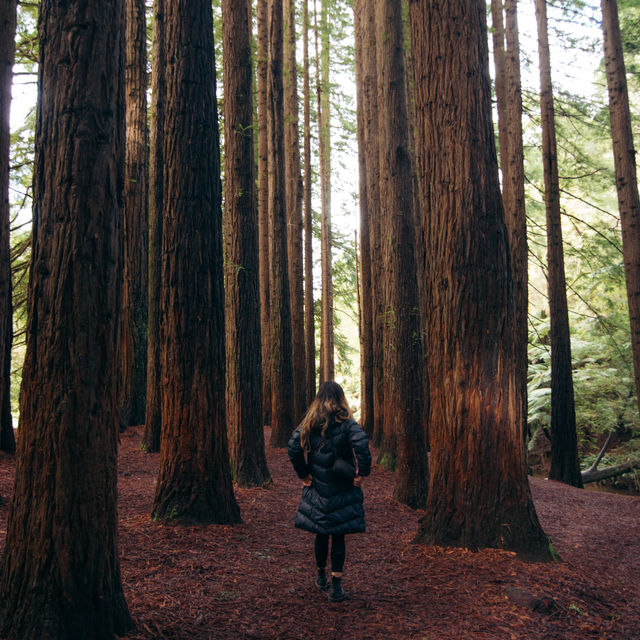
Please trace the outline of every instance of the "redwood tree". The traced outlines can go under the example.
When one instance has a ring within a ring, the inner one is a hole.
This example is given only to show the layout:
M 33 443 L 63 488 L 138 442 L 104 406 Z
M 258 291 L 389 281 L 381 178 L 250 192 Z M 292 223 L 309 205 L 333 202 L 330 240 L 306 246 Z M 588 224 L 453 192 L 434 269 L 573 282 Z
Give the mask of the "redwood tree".
M 385 376 L 384 428 L 379 461 L 386 466 L 397 468 L 394 497 L 414 508 L 425 506 L 428 489 L 428 467 L 424 423 L 423 373 L 425 365 L 421 337 L 415 255 L 415 230 L 413 204 L 411 159 L 409 150 L 404 61 L 402 5 L 394 0 L 376 0 L 376 16 L 379 116 L 382 229 L 384 238 L 383 263 L 385 278 L 384 368 Z
M 524 441 L 527 430 L 528 306 L 528 252 L 524 184 L 525 180 L 522 123 L 522 101 L 519 58 L 520 52 L 517 16 L 517 0 L 491 0 L 493 42 L 496 73 L 495 89 L 497 99 L 500 154 L 500 166 L 502 174 L 502 193 L 512 261 L 516 322 L 516 343 L 518 355 L 518 380 L 522 388 L 522 408 L 520 430 Z
M 542 145 L 547 233 L 547 258 L 551 355 L 551 466 L 548 477 L 578 487 L 583 486 L 578 458 L 574 395 L 571 362 L 571 350 L 562 237 L 560 201 L 555 126 L 554 106 L 547 27 L 546 0 L 535 0 L 540 64 L 540 101 L 542 125 Z
M 616 0 L 601 0 L 606 74 L 609 97 L 609 107 L 618 200 L 621 222 L 624 264 L 630 317 L 632 350 L 634 366 L 636 391 L 640 406 L 640 201 L 637 182 L 635 152 L 631 123 L 627 85 Z
M 367 205 L 369 213 L 369 239 L 371 274 L 372 321 L 372 370 L 373 419 L 369 421 L 372 432 L 372 443 L 378 447 L 382 437 L 384 413 L 383 326 L 383 282 L 380 203 L 380 172 L 377 71 L 375 25 L 375 2 L 367 2 L 362 6 L 363 22 L 363 32 L 368 35 L 364 39 L 362 57 L 363 62 L 362 77 L 364 132 L 364 149 L 367 190 Z
M 329 4 L 328 0 L 321 0 L 320 21 L 319 26 L 317 10 L 315 17 L 316 75 L 319 143 L 321 206 L 321 326 L 320 353 L 320 382 L 335 379 L 334 343 L 332 252 L 331 217 L 331 165 L 330 160 L 331 146 L 330 123 L 330 110 L 329 27 L 328 20 Z
M 15 453 L 15 439 L 13 430 L 10 401 L 11 350 L 13 338 L 11 269 L 10 260 L 10 211 L 8 194 L 9 184 L 10 118 L 12 71 L 15 51 L 16 12 L 17 0 L 7 0 L 0 11 L 0 450 L 10 453 Z
M 208 0 L 167 0 L 165 5 L 166 91 L 163 196 L 163 250 L 161 299 L 162 379 L 162 426 L 160 467 L 153 508 L 153 518 L 163 521 L 211 523 L 234 523 L 241 519 L 234 495 L 228 457 L 225 412 L 224 292 L 223 287 L 221 217 L 221 198 L 212 7 Z
M 125 184 L 124 237 L 123 306 L 121 321 L 121 356 L 120 401 L 122 426 L 135 425 L 144 423 L 146 395 L 148 275 L 148 216 L 147 199 L 148 177 L 148 158 L 146 46 L 146 15 L 145 0 L 126 0 L 125 71 L 126 117 Z
M 516 353 L 514 347 L 514 315 L 511 268 L 492 128 L 485 4 L 484 0 L 412 0 L 410 7 L 416 102 L 416 141 L 428 267 L 427 305 L 430 319 L 428 337 L 430 400 L 429 434 L 431 447 L 429 496 L 417 539 L 424 542 L 473 548 L 500 547 L 539 557 L 548 557 L 548 541 L 539 524 L 530 493 L 518 428 L 522 406 L 520 385 L 516 384 Z
M 153 0 L 153 11 L 152 77 L 151 82 L 152 94 L 149 181 L 149 232 L 148 297 L 147 380 L 145 422 L 143 441 L 144 448 L 149 452 L 159 452 L 161 432 L 161 366 L 160 309 L 162 253 L 164 143 L 164 116 L 166 96 L 165 67 L 165 46 L 164 26 L 165 0 Z
M 164 112 L 166 97 L 165 75 L 164 0 L 153 0 L 153 41 L 151 79 L 151 137 L 149 155 L 149 281 L 148 292 L 149 306 L 147 320 L 147 387 L 143 445 L 148 452 L 160 452 L 160 434 L 162 423 L 162 402 L 160 390 L 161 379 L 160 298 L 162 274 L 162 192 L 164 164 Z
M 257 0 L 257 59 L 256 63 L 257 75 L 257 130 L 258 136 L 257 145 L 258 159 L 257 166 L 259 238 L 260 309 L 262 370 L 263 424 L 271 424 L 271 341 L 270 310 L 270 258 L 268 196 L 269 195 L 267 97 L 268 49 L 268 0 Z
M 291 314 L 292 338 L 292 348 L 294 421 L 296 425 L 302 418 L 307 406 L 304 310 L 302 236 L 302 207 L 303 191 L 299 145 L 298 116 L 298 102 L 296 56 L 295 0 L 284 0 L 283 7 L 284 33 L 284 74 L 285 162 L 285 191 L 287 218 L 287 248 Z
M 370 437 L 373 432 L 373 345 L 371 256 L 369 222 L 370 214 L 368 198 L 368 191 L 371 187 L 368 182 L 366 147 L 366 131 L 364 69 L 364 51 L 369 34 L 365 31 L 366 2 L 362 0 L 355 0 L 354 5 L 356 88 L 357 94 L 357 127 L 359 174 L 359 192 L 361 271 L 361 305 L 360 329 L 361 339 L 360 343 L 361 355 L 361 412 L 360 425 Z
M 227 374 L 226 393 L 227 423 L 231 463 L 233 475 L 240 486 L 261 486 L 270 480 L 265 455 L 262 415 L 262 384 L 259 301 L 258 225 L 254 176 L 252 66 L 249 3 L 222 0 L 224 81 L 225 163 L 225 208 L 224 219 L 225 235 L 226 353 Z
M 16 475 L 0 575 L 0 635 L 13 640 L 72 639 L 109 639 L 125 634 L 131 622 L 122 589 L 118 556 L 116 462 L 118 428 L 116 347 L 120 301 L 122 206 L 124 146 L 124 6 L 117 0 L 88 0 L 66 3 L 43 0 L 40 10 L 39 29 L 40 52 L 34 178 L 33 241 L 29 288 L 27 340 L 20 404 L 20 433 Z
M 292 354 L 290 305 L 287 263 L 287 244 L 284 157 L 283 52 L 283 8 L 281 2 L 270 3 L 268 21 L 269 45 L 267 101 L 269 175 L 268 203 L 269 223 L 270 274 L 270 315 L 271 397 L 271 444 L 276 447 L 285 447 L 294 427 L 292 381 Z
M 313 220 L 312 199 L 311 133 L 310 116 L 310 100 L 309 37 L 309 0 L 304 0 L 303 9 L 303 103 L 304 167 L 304 257 L 305 335 L 307 398 L 309 403 L 316 395 L 315 336 L 315 327 L 313 281 L 313 260 L 312 245 L 313 235 L 312 224 Z

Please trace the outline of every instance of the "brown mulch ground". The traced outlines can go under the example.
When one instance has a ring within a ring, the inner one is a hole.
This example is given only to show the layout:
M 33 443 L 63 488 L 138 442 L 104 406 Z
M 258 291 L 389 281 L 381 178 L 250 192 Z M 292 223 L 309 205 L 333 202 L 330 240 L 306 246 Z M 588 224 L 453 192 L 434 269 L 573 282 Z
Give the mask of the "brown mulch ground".
M 301 487 L 283 450 L 268 449 L 268 462 L 275 483 L 267 489 L 236 489 L 244 523 L 236 526 L 158 526 L 149 517 L 159 456 L 140 451 L 141 429 L 132 427 L 121 436 L 119 466 L 121 566 L 125 592 L 137 628 L 127 640 L 264 640 L 351 639 L 355 640 L 568 639 L 640 640 L 640 497 L 585 491 L 538 479 L 531 480 L 538 515 L 564 562 L 552 564 L 523 562 L 507 551 L 487 550 L 474 553 L 459 549 L 427 547 L 411 543 L 420 514 L 391 500 L 392 474 L 376 466 L 364 487 L 368 532 L 347 538 L 347 563 L 343 583 L 351 598 L 343 603 L 330 603 L 314 586 L 313 536 L 292 527 Z M 0 459 L 0 495 L 7 496 L 11 489 L 14 462 L 4 455 Z M 7 501 L 0 505 L 0 532 L 6 529 Z

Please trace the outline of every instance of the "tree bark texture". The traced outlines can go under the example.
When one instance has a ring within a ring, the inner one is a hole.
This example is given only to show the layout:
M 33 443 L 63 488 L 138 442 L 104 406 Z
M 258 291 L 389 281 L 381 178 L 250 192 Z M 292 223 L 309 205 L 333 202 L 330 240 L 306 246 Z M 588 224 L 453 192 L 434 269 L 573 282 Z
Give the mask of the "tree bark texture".
M 385 384 L 384 426 L 379 462 L 385 466 L 397 468 L 393 498 L 414 508 L 425 507 L 428 490 L 428 464 L 424 425 L 423 375 L 425 367 L 421 334 L 415 255 L 415 229 L 412 186 L 413 178 L 409 145 L 405 82 L 402 5 L 394 0 L 377 0 L 376 9 L 379 121 L 382 225 L 384 238 L 383 259 L 385 274 L 385 301 L 384 358 Z
M 370 437 L 373 433 L 374 406 L 373 401 L 373 321 L 370 236 L 369 225 L 370 216 L 368 196 L 369 185 L 367 180 L 366 129 L 364 71 L 366 42 L 369 34 L 365 31 L 366 2 L 362 0 L 355 0 L 354 5 L 356 86 L 357 108 L 357 129 L 359 172 L 360 253 L 361 283 L 361 313 L 360 320 L 361 342 L 361 412 L 360 425 Z
M 259 287 L 258 223 L 254 177 L 252 63 L 249 2 L 222 1 L 224 81 L 225 163 L 225 210 L 224 214 L 226 322 L 226 393 L 227 425 L 232 473 L 239 486 L 261 486 L 271 480 L 266 463 L 262 417 L 262 370 L 260 332 Z
M 369 235 L 371 278 L 372 318 L 372 379 L 373 393 L 372 445 L 379 446 L 382 438 L 384 414 L 383 327 L 383 281 L 381 232 L 379 148 L 379 138 L 375 14 L 375 2 L 365 2 L 363 8 L 363 30 L 365 34 L 363 53 L 363 83 L 364 148 L 367 190 L 367 206 L 369 214 Z
M 147 345 L 148 285 L 148 156 L 146 46 L 146 13 L 145 0 L 126 0 L 125 64 L 126 125 L 125 178 L 124 246 L 123 307 L 121 318 L 120 352 L 121 364 L 120 396 L 121 426 L 137 425 L 145 422 Z
M 166 65 L 165 20 L 165 0 L 153 0 L 153 29 L 151 94 L 152 98 L 150 148 L 149 185 L 149 234 L 147 356 L 147 381 L 145 423 L 143 445 L 148 452 L 159 452 L 161 436 L 161 371 L 162 343 L 160 333 L 161 318 L 160 309 L 162 268 L 163 186 L 164 156 L 164 128 L 166 93 L 165 69 Z
M 423 371 L 422 375 L 423 395 L 426 407 L 428 407 L 429 389 L 429 384 L 426 366 L 426 338 L 429 316 L 426 304 L 426 272 L 427 264 L 421 213 L 422 209 L 416 158 L 416 122 L 413 59 L 409 19 L 409 0 L 402 0 L 403 10 L 403 29 L 405 60 L 405 88 L 407 111 L 409 150 L 411 159 L 414 226 L 414 251 L 416 266 L 417 288 L 417 304 L 420 311 L 420 323 L 422 347 Z M 422 416 L 424 433 L 427 449 L 429 448 L 428 423 L 428 411 L 424 411 Z
M 514 317 L 511 270 L 492 126 L 485 7 L 483 0 L 412 0 L 410 7 L 417 119 L 416 142 L 427 256 L 429 327 L 428 339 L 430 398 L 429 434 L 431 447 L 429 497 L 417 541 L 472 548 L 501 547 L 535 557 L 548 557 L 548 541 L 539 524 L 530 493 L 518 428 L 522 404 L 515 374 Z
M 34 179 L 33 242 L 29 288 L 27 342 L 21 390 L 19 451 L 0 578 L 0 635 L 13 640 L 108 639 L 125 634 L 131 623 L 122 588 L 118 556 L 116 462 L 118 419 L 116 388 L 117 363 L 116 354 L 120 297 L 124 146 L 124 5 L 114 0 L 88 0 L 66 3 L 43 0 L 40 10 L 39 31 L 40 53 Z
M 267 108 L 269 165 L 268 210 L 269 214 L 270 282 L 271 372 L 271 446 L 285 448 L 294 426 L 293 417 L 292 358 L 291 323 L 288 272 L 287 267 L 287 226 L 285 192 L 283 65 L 283 7 L 281 2 L 275 2 L 269 5 L 268 25 L 269 41 Z
M 601 0 L 605 63 L 609 100 L 610 119 L 618 200 L 621 222 L 624 264 L 630 317 L 631 339 L 635 376 L 636 394 L 640 402 L 640 206 L 636 170 L 636 160 L 631 123 L 627 85 L 616 0 Z
M 331 146 L 330 123 L 330 106 L 329 31 L 328 18 L 329 4 L 328 0 L 321 0 L 320 25 L 318 29 L 316 10 L 316 54 L 319 145 L 321 202 L 321 309 L 320 382 L 333 380 L 335 376 L 334 333 L 334 318 L 332 264 L 331 197 L 331 165 L 330 160 Z
M 166 96 L 163 193 L 163 253 L 161 307 L 162 363 L 162 426 L 160 467 L 153 507 L 153 518 L 161 521 L 209 523 L 234 523 L 241 519 L 234 496 L 228 456 L 225 414 L 225 361 L 220 169 L 215 78 L 212 5 L 206 0 L 167 0 L 165 21 L 166 53 Z
M 13 455 L 16 449 L 10 402 L 11 351 L 13 339 L 12 286 L 10 256 L 10 217 L 9 194 L 10 136 L 10 119 L 12 72 L 15 53 L 15 40 L 17 12 L 17 0 L 7 0 L 0 11 L 0 450 Z
M 500 153 L 500 165 L 502 173 L 502 194 L 512 262 L 516 319 L 516 342 L 518 353 L 518 379 L 522 389 L 523 406 L 520 429 L 524 445 L 527 432 L 528 304 L 528 253 L 524 183 L 525 179 L 522 128 L 522 102 L 519 57 L 520 53 L 517 14 L 517 0 L 492 0 L 491 6 L 496 77 L 495 87 L 497 100 Z
M 583 487 L 578 458 L 574 395 L 571 364 L 571 349 L 564 263 L 555 126 L 554 106 L 547 27 L 546 0 L 535 0 L 538 35 L 540 65 L 540 98 L 542 129 L 542 144 L 547 232 L 548 291 L 549 295 L 551 357 L 551 415 L 552 457 L 549 478 L 578 487 Z
M 304 145 L 304 283 L 305 309 L 304 313 L 305 327 L 307 398 L 309 403 L 316 396 L 316 363 L 314 298 L 313 283 L 313 254 L 312 243 L 313 237 L 312 178 L 310 106 L 311 102 L 310 82 L 309 47 L 309 0 L 304 0 L 303 9 L 303 57 L 304 79 L 303 91 Z
M 303 229 L 302 212 L 303 189 L 299 146 L 298 107 L 296 56 L 295 1 L 291 0 L 284 0 L 283 7 L 284 35 L 284 65 L 285 161 L 285 177 L 287 224 L 288 265 L 292 334 L 292 348 L 294 421 L 296 425 L 302 418 L 307 406 L 303 276 L 302 234 Z
M 267 88 L 269 38 L 268 33 L 268 0 L 257 0 L 257 84 L 258 140 L 257 144 L 258 154 L 258 197 L 259 237 L 260 308 L 261 330 L 263 418 L 263 424 L 271 424 L 271 337 L 270 314 L 270 260 L 268 194 L 269 190 Z

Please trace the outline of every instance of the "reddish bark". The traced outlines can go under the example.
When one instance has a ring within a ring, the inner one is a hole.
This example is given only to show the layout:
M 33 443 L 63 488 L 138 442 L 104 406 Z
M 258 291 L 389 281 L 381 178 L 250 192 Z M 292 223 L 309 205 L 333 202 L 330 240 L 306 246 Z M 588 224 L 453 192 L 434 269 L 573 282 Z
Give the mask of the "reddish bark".
M 329 8 L 328 0 L 321 0 L 320 25 L 318 25 L 318 13 L 315 14 L 316 77 L 319 142 L 320 178 L 321 202 L 321 319 L 320 354 L 320 382 L 335 379 L 334 329 L 334 310 L 332 260 L 331 199 L 331 158 L 330 101 L 330 68 L 328 12 Z
M 374 412 L 373 393 L 373 317 L 371 247 L 370 230 L 370 214 L 368 196 L 368 180 L 366 148 L 366 127 L 364 73 L 364 61 L 367 36 L 365 29 L 365 1 L 355 0 L 354 5 L 356 76 L 357 104 L 357 127 L 359 174 L 360 239 L 361 295 L 360 340 L 361 354 L 361 410 L 360 425 L 370 437 L 373 433 Z
M 226 362 L 227 366 L 226 389 L 227 424 L 232 473 L 239 486 L 259 486 L 271 480 L 264 455 L 264 437 L 262 419 L 262 385 L 259 302 L 258 224 L 254 183 L 253 104 L 250 17 L 248 3 L 222 0 L 224 80 L 225 169 L 225 230 Z
M 367 188 L 367 206 L 370 213 L 370 226 L 369 230 L 370 248 L 372 312 L 372 370 L 373 418 L 371 426 L 373 443 L 379 446 L 382 436 L 384 412 L 383 327 L 383 283 L 380 202 L 379 136 L 376 49 L 375 26 L 375 2 L 366 2 L 362 8 L 364 33 L 369 34 L 365 39 L 362 55 L 363 62 L 362 77 L 364 132 L 364 148 Z
M 492 0 L 491 7 L 493 22 L 494 55 L 496 70 L 496 92 L 498 112 L 500 154 L 500 164 L 502 175 L 502 191 L 513 271 L 517 352 L 518 356 L 518 379 L 522 389 L 522 407 L 520 429 L 524 443 L 527 432 L 527 416 L 528 322 L 528 254 L 524 183 L 525 179 L 522 128 L 522 102 L 519 59 L 520 53 L 517 17 L 517 0 L 505 0 L 503 17 L 503 0 Z
M 126 42 L 125 75 L 126 115 L 124 242 L 123 303 L 121 319 L 120 354 L 122 371 L 120 379 L 120 389 L 121 427 L 145 423 L 146 391 L 148 290 L 148 155 L 146 47 L 146 13 L 145 0 L 126 0 Z
M 285 179 L 287 222 L 287 248 L 292 334 L 292 350 L 294 423 L 297 424 L 302 418 L 307 407 L 306 361 L 305 344 L 302 236 L 303 227 L 302 212 L 303 189 L 300 158 L 298 120 L 298 101 L 296 55 L 295 2 L 291 0 L 284 0 L 283 9 L 284 31 L 284 90 L 285 146 L 286 151 L 285 166 Z
M 601 0 L 606 74 L 609 97 L 609 107 L 618 200 L 621 222 L 625 274 L 630 317 L 631 339 L 636 391 L 640 410 L 640 205 L 636 169 L 636 159 L 630 113 L 626 76 L 616 0 Z
M 40 53 L 34 179 L 33 243 L 29 285 L 27 344 L 22 376 L 19 450 L 0 578 L 0 635 L 13 640 L 71 639 L 110 640 L 127 632 L 130 619 L 122 588 L 118 553 L 116 465 L 118 422 L 116 388 L 117 370 L 116 352 L 120 298 L 124 131 L 124 4 L 114 0 L 85 0 L 67 4 L 45 0 L 40 7 L 39 30 Z
M 288 273 L 287 268 L 287 242 L 285 192 L 284 155 L 283 56 L 283 7 L 279 1 L 270 5 L 268 25 L 269 29 L 269 46 L 267 106 L 269 163 L 269 188 L 268 192 L 270 267 L 270 316 L 271 406 L 272 446 L 286 446 L 294 426 L 293 419 L 292 360 L 291 323 Z
M 263 424 L 271 424 L 271 337 L 270 314 L 270 255 L 268 202 L 269 190 L 268 153 L 268 120 L 267 84 L 268 62 L 268 0 L 257 0 L 257 58 L 256 62 L 257 76 L 257 146 L 258 158 L 257 167 L 259 235 L 260 312 L 262 369 Z
M 582 481 L 578 457 L 574 394 L 572 374 L 571 346 L 566 289 L 560 203 L 560 194 L 557 157 L 553 91 L 551 79 L 550 55 L 547 29 L 546 0 L 535 0 L 538 34 L 538 42 L 540 62 L 540 101 L 542 125 L 542 154 L 545 190 L 544 197 L 545 201 L 547 232 L 547 258 L 551 355 L 551 419 L 552 459 L 549 477 L 582 488 Z
M 412 189 L 413 177 L 409 147 L 405 83 L 402 11 L 401 3 L 392 0 L 376 0 L 376 19 L 380 147 L 381 199 L 380 204 L 384 242 L 383 265 L 385 275 L 384 368 L 385 375 L 384 396 L 384 424 L 379 461 L 389 468 L 397 468 L 394 497 L 414 508 L 425 506 L 428 490 L 428 463 L 423 419 L 426 412 L 423 382 L 425 366 L 421 336 L 417 278 L 416 274 L 414 204 Z
M 312 243 L 313 237 L 312 224 L 313 220 L 312 197 L 311 135 L 310 114 L 310 99 L 309 40 L 309 13 L 308 0 L 304 0 L 303 19 L 303 28 L 304 110 L 304 265 L 305 327 L 307 398 L 312 400 L 316 394 L 315 336 L 315 325 L 313 283 L 313 264 Z
M 165 16 L 165 0 L 154 0 L 153 11 L 152 90 L 149 181 L 149 224 L 148 307 L 147 380 L 145 422 L 143 445 L 148 452 L 160 452 L 161 424 L 161 364 L 160 315 L 163 209 L 164 133 L 164 125 L 166 94 L 166 83 L 165 74 L 166 60 L 164 24 Z
M 234 523 L 241 519 L 234 496 L 228 456 L 225 414 L 224 292 L 223 287 L 221 198 L 212 7 L 208 0 L 166 0 L 166 93 L 163 195 L 163 254 L 161 295 L 162 385 L 162 416 L 161 461 L 153 508 L 153 519 L 167 522 Z
M 0 11 L 0 450 L 14 454 L 16 447 L 11 414 L 10 397 L 11 353 L 13 338 L 12 289 L 10 255 L 9 159 L 10 145 L 10 123 L 9 119 L 11 102 L 12 70 L 15 50 L 16 12 L 17 0 L 7 0 Z
M 422 194 L 426 252 L 430 258 L 427 308 L 430 317 L 427 354 L 430 391 L 429 437 L 431 446 L 429 499 L 418 537 L 423 542 L 473 548 L 499 547 L 538 557 L 548 557 L 548 541 L 539 524 L 529 489 L 519 429 L 522 387 L 516 383 L 516 361 L 511 270 L 492 126 L 485 5 L 481 0 L 462 0 L 458 2 L 415 0 L 410 7 L 417 119 L 416 145 Z

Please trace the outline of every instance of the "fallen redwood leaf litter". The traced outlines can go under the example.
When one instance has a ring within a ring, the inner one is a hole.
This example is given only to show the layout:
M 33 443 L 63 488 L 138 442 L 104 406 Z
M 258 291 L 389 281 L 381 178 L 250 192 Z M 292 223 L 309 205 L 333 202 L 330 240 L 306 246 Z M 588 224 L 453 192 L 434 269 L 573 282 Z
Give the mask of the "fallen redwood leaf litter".
M 121 434 L 118 469 L 121 567 L 126 598 L 136 627 L 125 640 L 323 640 L 349 638 L 360 640 L 560 639 L 640 640 L 640 497 L 581 490 L 532 477 L 531 485 L 538 516 L 563 561 L 558 563 L 530 563 L 502 550 L 471 551 L 413 544 L 421 513 L 392 500 L 393 474 L 376 465 L 364 486 L 368 533 L 347 536 L 347 560 L 343 582 L 350 599 L 342 603 L 332 603 L 314 586 L 313 536 L 292 527 L 301 489 L 284 450 L 267 447 L 267 459 L 274 482 L 269 488 L 235 489 L 244 523 L 233 526 L 166 526 L 151 522 L 150 513 L 160 455 L 143 452 L 140 447 L 142 427 L 133 427 Z M 16 463 L 4 454 L 0 458 L 0 539 L 4 542 L 8 503 Z

